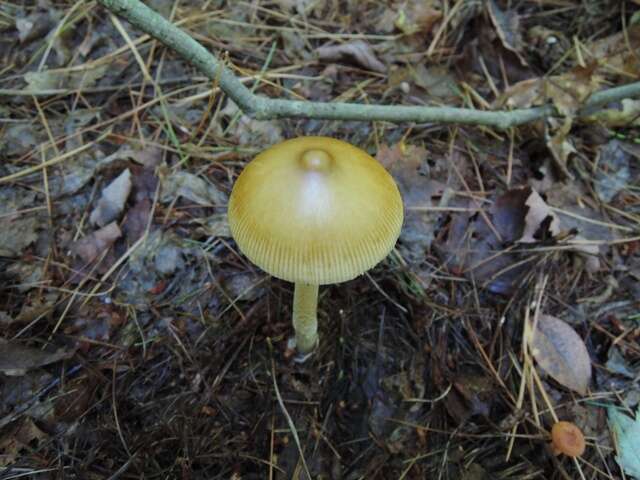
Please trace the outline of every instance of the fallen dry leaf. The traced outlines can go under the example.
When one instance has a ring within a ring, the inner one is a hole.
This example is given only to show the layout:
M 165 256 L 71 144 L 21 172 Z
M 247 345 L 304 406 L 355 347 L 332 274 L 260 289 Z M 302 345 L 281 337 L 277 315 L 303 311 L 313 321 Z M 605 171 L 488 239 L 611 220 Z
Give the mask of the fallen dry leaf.
M 161 202 L 167 203 L 178 197 L 182 197 L 203 206 L 225 205 L 228 197 L 213 184 L 194 174 L 183 171 L 176 171 L 161 178 L 162 187 Z
M 620 412 L 615 406 L 609 406 L 607 410 L 610 428 L 615 439 L 616 451 L 616 461 L 628 476 L 636 479 L 640 478 L 640 406 L 636 411 L 635 418 L 629 416 Z
M 570 117 L 574 117 L 578 110 L 593 93 L 599 89 L 604 79 L 601 75 L 595 73 L 596 64 L 593 64 L 588 67 L 577 67 L 570 71 L 562 75 L 549 77 L 544 83 L 544 99 L 548 99 L 552 101 L 557 110 L 563 115 Z
M 591 377 L 591 361 L 586 347 L 583 341 L 573 328 L 565 322 L 553 316 L 541 314 L 538 319 L 537 326 L 529 341 L 532 354 L 539 365 L 544 371 L 562 385 L 583 395 L 587 393 Z
M 17 324 L 27 324 L 44 315 L 53 312 L 57 301 L 60 295 L 59 292 L 52 291 L 45 293 L 38 292 L 26 298 L 18 315 L 12 320 Z
M 153 145 L 149 145 L 144 148 L 138 149 L 132 148 L 129 154 L 130 158 L 145 167 L 152 169 L 160 165 L 162 161 L 163 151 L 161 147 Z
M 546 144 L 552 154 L 555 164 L 566 178 L 573 179 L 574 177 L 568 169 L 568 163 L 570 155 L 577 153 L 577 151 L 569 137 L 569 133 L 571 129 L 572 123 L 570 118 L 567 118 L 560 127 L 555 129 L 547 139 Z
M 95 85 L 108 71 L 111 65 L 100 65 L 94 67 L 81 70 L 75 70 L 63 69 L 36 71 L 24 74 L 24 79 L 27 84 L 23 90 L 30 91 L 61 89 L 72 89 L 87 88 Z
M 457 393 L 460 397 L 457 401 L 462 401 L 466 408 L 461 412 L 457 412 L 456 418 L 461 421 L 465 420 L 472 416 L 479 415 L 486 417 L 490 414 L 492 404 L 495 402 L 495 384 L 493 380 L 479 371 L 473 371 L 469 368 L 464 371 L 457 374 L 451 379 L 453 388 L 452 393 Z
M 529 108 L 535 105 L 539 105 L 542 101 L 544 89 L 544 79 L 540 78 L 534 78 L 521 81 L 507 88 L 494 103 L 497 107 L 524 108 Z
M 558 218 L 535 190 L 531 190 L 529 197 L 525 200 L 525 206 L 528 207 L 524 222 L 524 230 L 522 235 L 518 241 L 522 243 L 533 243 L 545 238 L 554 237 L 560 233 L 560 223 Z
M 504 47 L 514 53 L 524 67 L 528 65 L 522 54 L 524 42 L 520 30 L 520 19 L 518 14 L 514 11 L 502 11 L 494 0 L 488 0 L 487 4 L 489 15 L 498 35 L 501 40 Z
M 90 222 L 95 225 L 102 227 L 118 218 L 123 209 L 132 187 L 131 174 L 130 170 L 126 169 L 103 190 L 97 206 L 92 212 L 90 216 Z
M 400 8 L 395 15 L 394 26 L 407 35 L 413 35 L 419 33 L 427 34 L 431 31 L 436 23 L 442 19 L 442 13 L 437 7 L 436 2 L 425 0 L 414 0 L 402 4 Z
M 549 77 L 528 79 L 517 83 L 507 88 L 493 104 L 500 107 L 506 106 L 513 108 L 527 108 L 544 104 L 551 101 L 561 114 L 572 118 L 577 111 L 584 103 L 602 84 L 603 78 L 595 73 L 595 64 L 588 68 L 578 67 L 564 74 Z
M 631 159 L 632 155 L 624 149 L 623 143 L 617 140 L 611 140 L 599 149 L 598 155 L 596 163 L 598 167 L 593 180 L 594 184 L 594 189 L 600 199 L 606 203 L 611 202 L 618 193 L 628 187 L 632 183 L 631 170 Z
M 428 67 L 422 64 L 418 64 L 415 69 L 411 69 L 411 76 L 416 86 L 420 87 L 426 91 L 430 99 L 437 98 L 441 99 L 456 96 L 457 94 L 457 83 L 455 77 L 446 67 L 438 66 L 432 66 Z
M 640 48 L 640 25 L 636 24 L 628 27 L 625 31 L 621 31 L 608 37 L 596 40 L 585 47 L 583 54 L 587 60 L 597 62 L 600 66 L 599 73 L 607 73 L 615 75 L 636 76 L 640 73 L 640 58 L 637 53 Z
M 101 164 L 108 164 L 118 160 L 126 160 L 130 159 L 141 165 L 150 169 L 160 165 L 162 161 L 162 150 L 159 146 L 149 145 L 143 148 L 137 148 L 128 144 L 124 144 L 115 152 L 101 160 Z
M 138 201 L 129 209 L 128 209 L 126 217 L 123 222 L 122 227 L 127 242 L 130 246 L 137 241 L 142 236 L 146 230 L 148 225 L 152 209 L 152 201 L 147 198 L 143 198 Z
M 528 270 L 527 264 L 519 265 L 522 260 L 526 260 L 530 254 L 513 253 L 508 250 L 509 245 L 516 243 L 534 243 L 555 237 L 560 231 L 560 221 L 536 191 L 529 187 L 511 189 L 496 198 L 490 207 L 485 208 L 485 216 L 480 215 L 473 210 L 453 215 L 444 244 L 439 244 L 441 253 L 448 267 L 456 273 L 464 273 L 467 277 L 486 285 L 490 291 L 503 294 L 510 294 Z M 469 208 L 474 205 L 469 201 Z
M 42 227 L 42 220 L 34 213 L 20 213 L 38 203 L 35 192 L 24 189 L 4 186 L 0 188 L 0 257 L 16 257 L 21 255 L 24 250 L 38 239 L 38 232 Z M 2 149 L 2 142 L 0 138 L 0 152 Z
M 73 355 L 73 352 L 59 350 L 52 352 L 47 352 L 38 348 L 26 347 L 21 345 L 0 340 L 0 371 L 6 375 L 13 376 L 17 376 L 24 375 L 28 370 L 36 368 L 69 358 Z
M 438 250 L 445 264 L 453 273 L 462 274 L 495 293 L 507 295 L 512 293 L 528 270 L 527 264 L 517 264 L 525 257 L 508 251 L 507 246 L 522 236 L 526 211 L 525 202 L 532 192 L 528 187 L 510 190 L 496 198 L 492 206 L 484 208 L 485 215 L 481 215 L 472 208 L 468 211 L 454 214 L 447 228 L 444 242 L 437 242 Z M 467 207 L 475 207 L 474 203 L 468 202 Z
M 382 73 L 386 72 L 387 68 L 375 55 L 370 45 L 362 40 L 357 40 L 349 43 L 334 45 L 319 47 L 316 52 L 320 60 L 325 61 L 351 61 L 366 69 Z
M 20 458 L 23 450 L 27 451 L 31 450 L 41 441 L 49 436 L 39 428 L 30 417 L 24 416 L 16 424 L 12 426 L 9 432 L 5 433 L 4 437 L 0 442 L 0 467 L 8 467 Z
M 73 243 L 71 247 L 71 251 L 80 257 L 87 264 L 92 262 L 105 251 L 110 248 L 113 244 L 122 234 L 120 229 L 117 223 L 113 222 Z
M 210 237 L 214 237 L 231 238 L 231 233 L 229 227 L 226 213 L 219 213 L 207 217 L 194 219 L 193 223 L 200 225 L 197 230 L 197 232 Z
M 444 183 L 434 179 L 434 175 L 424 175 L 428 172 L 421 172 L 426 165 L 427 151 L 424 147 L 404 144 L 400 142 L 392 146 L 382 145 L 376 156 L 377 160 L 389 171 L 396 181 L 402 195 L 405 206 L 405 217 L 401 237 L 402 245 L 409 249 L 409 261 L 423 259 L 425 251 L 429 248 L 434 236 L 434 225 L 440 212 L 429 211 L 429 207 L 440 205 L 439 201 L 446 187 Z
M 283 133 L 281 124 L 278 120 L 262 121 L 253 119 L 241 111 L 233 101 L 229 100 L 224 108 L 220 113 L 235 122 L 232 126 L 226 128 L 229 130 L 226 134 L 231 134 L 241 146 L 254 146 L 262 149 L 266 146 L 276 144 L 283 140 Z M 221 135 L 224 130 L 218 126 Z
M 600 262 L 598 255 L 607 253 L 610 248 L 608 243 L 620 238 L 619 232 L 607 226 L 607 218 L 595 208 L 591 204 L 588 200 L 590 195 L 588 191 L 579 181 L 561 183 L 553 181 L 549 184 L 546 189 L 540 190 L 545 196 L 547 204 L 552 208 L 559 219 L 563 232 L 576 232 L 573 236 L 567 239 L 565 244 L 570 246 L 586 260 L 587 271 L 594 272 L 599 270 Z
M 13 257 L 17 257 L 30 245 L 38 239 L 37 231 L 41 225 L 41 221 L 33 215 L 29 215 L 13 220 L 6 218 L 0 218 L 0 256 Z

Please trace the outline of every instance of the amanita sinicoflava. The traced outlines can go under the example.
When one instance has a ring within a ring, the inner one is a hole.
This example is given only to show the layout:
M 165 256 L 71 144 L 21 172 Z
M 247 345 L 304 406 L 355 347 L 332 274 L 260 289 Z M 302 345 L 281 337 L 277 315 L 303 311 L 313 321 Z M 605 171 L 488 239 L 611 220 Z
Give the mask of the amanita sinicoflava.
M 338 283 L 350 280 L 370 269 L 387 256 L 397 241 L 403 221 L 403 203 L 396 184 L 388 172 L 373 158 L 364 151 L 346 142 L 331 138 L 310 136 L 291 139 L 268 148 L 248 163 L 236 181 L 229 200 L 228 219 L 231 232 L 239 248 L 252 262 L 271 275 L 294 283 L 293 318 L 296 348 L 303 355 L 313 352 L 318 342 L 317 325 L 317 302 L 319 285 Z

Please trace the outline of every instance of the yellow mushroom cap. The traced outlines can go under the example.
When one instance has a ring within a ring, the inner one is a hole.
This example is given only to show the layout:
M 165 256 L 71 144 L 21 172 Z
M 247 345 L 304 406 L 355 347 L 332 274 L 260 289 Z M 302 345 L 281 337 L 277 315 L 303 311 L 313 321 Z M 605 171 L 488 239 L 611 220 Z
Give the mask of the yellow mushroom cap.
M 401 196 L 393 179 L 379 163 L 364 151 L 340 140 L 324 137 L 300 137 L 274 145 L 256 156 L 245 168 L 235 182 L 229 201 L 228 219 L 231 232 L 241 251 L 255 264 L 273 276 L 289 281 L 320 285 L 350 280 L 371 268 L 387 256 L 399 236 L 403 219 L 403 206 Z

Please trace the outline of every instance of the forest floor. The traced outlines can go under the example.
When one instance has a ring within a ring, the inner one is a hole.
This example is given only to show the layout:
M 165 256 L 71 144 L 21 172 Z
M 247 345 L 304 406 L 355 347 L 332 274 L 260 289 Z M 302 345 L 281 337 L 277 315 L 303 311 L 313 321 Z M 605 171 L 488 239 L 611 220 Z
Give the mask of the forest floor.
M 289 0 L 205 1 L 154 0 L 146 2 L 221 58 L 247 86 L 268 97 L 394 105 L 456 106 L 487 110 L 555 104 L 558 116 L 504 131 L 482 126 L 284 119 L 259 122 L 243 115 L 217 86 L 168 49 L 93 1 L 0 1 L 0 478 L 55 479 L 306 479 L 614 479 L 640 477 L 640 419 L 634 420 L 640 399 L 640 100 L 626 99 L 584 116 L 575 114 L 592 92 L 640 80 L 640 3 L 636 0 L 408 0 L 401 2 Z M 379 160 L 395 177 L 405 202 L 405 222 L 396 248 L 382 263 L 354 281 L 320 287 L 319 348 L 308 362 L 298 363 L 286 344 L 291 335 L 292 285 L 266 275 L 241 255 L 229 233 L 225 207 L 235 178 L 256 153 L 277 142 L 302 135 L 325 135 L 352 142 Z M 558 419 L 575 423 L 586 436 L 586 451 L 577 458 L 553 454 L 549 432 Z

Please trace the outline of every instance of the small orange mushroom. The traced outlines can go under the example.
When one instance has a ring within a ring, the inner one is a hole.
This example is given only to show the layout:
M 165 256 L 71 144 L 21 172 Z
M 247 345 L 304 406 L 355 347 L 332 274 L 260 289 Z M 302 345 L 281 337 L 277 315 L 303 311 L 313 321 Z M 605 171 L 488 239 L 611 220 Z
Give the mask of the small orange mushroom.
M 565 421 L 558 421 L 553 425 L 551 433 L 552 441 L 552 447 L 554 455 L 564 454 L 570 457 L 579 457 L 584 453 L 586 445 L 584 436 L 580 428 L 571 422 Z

